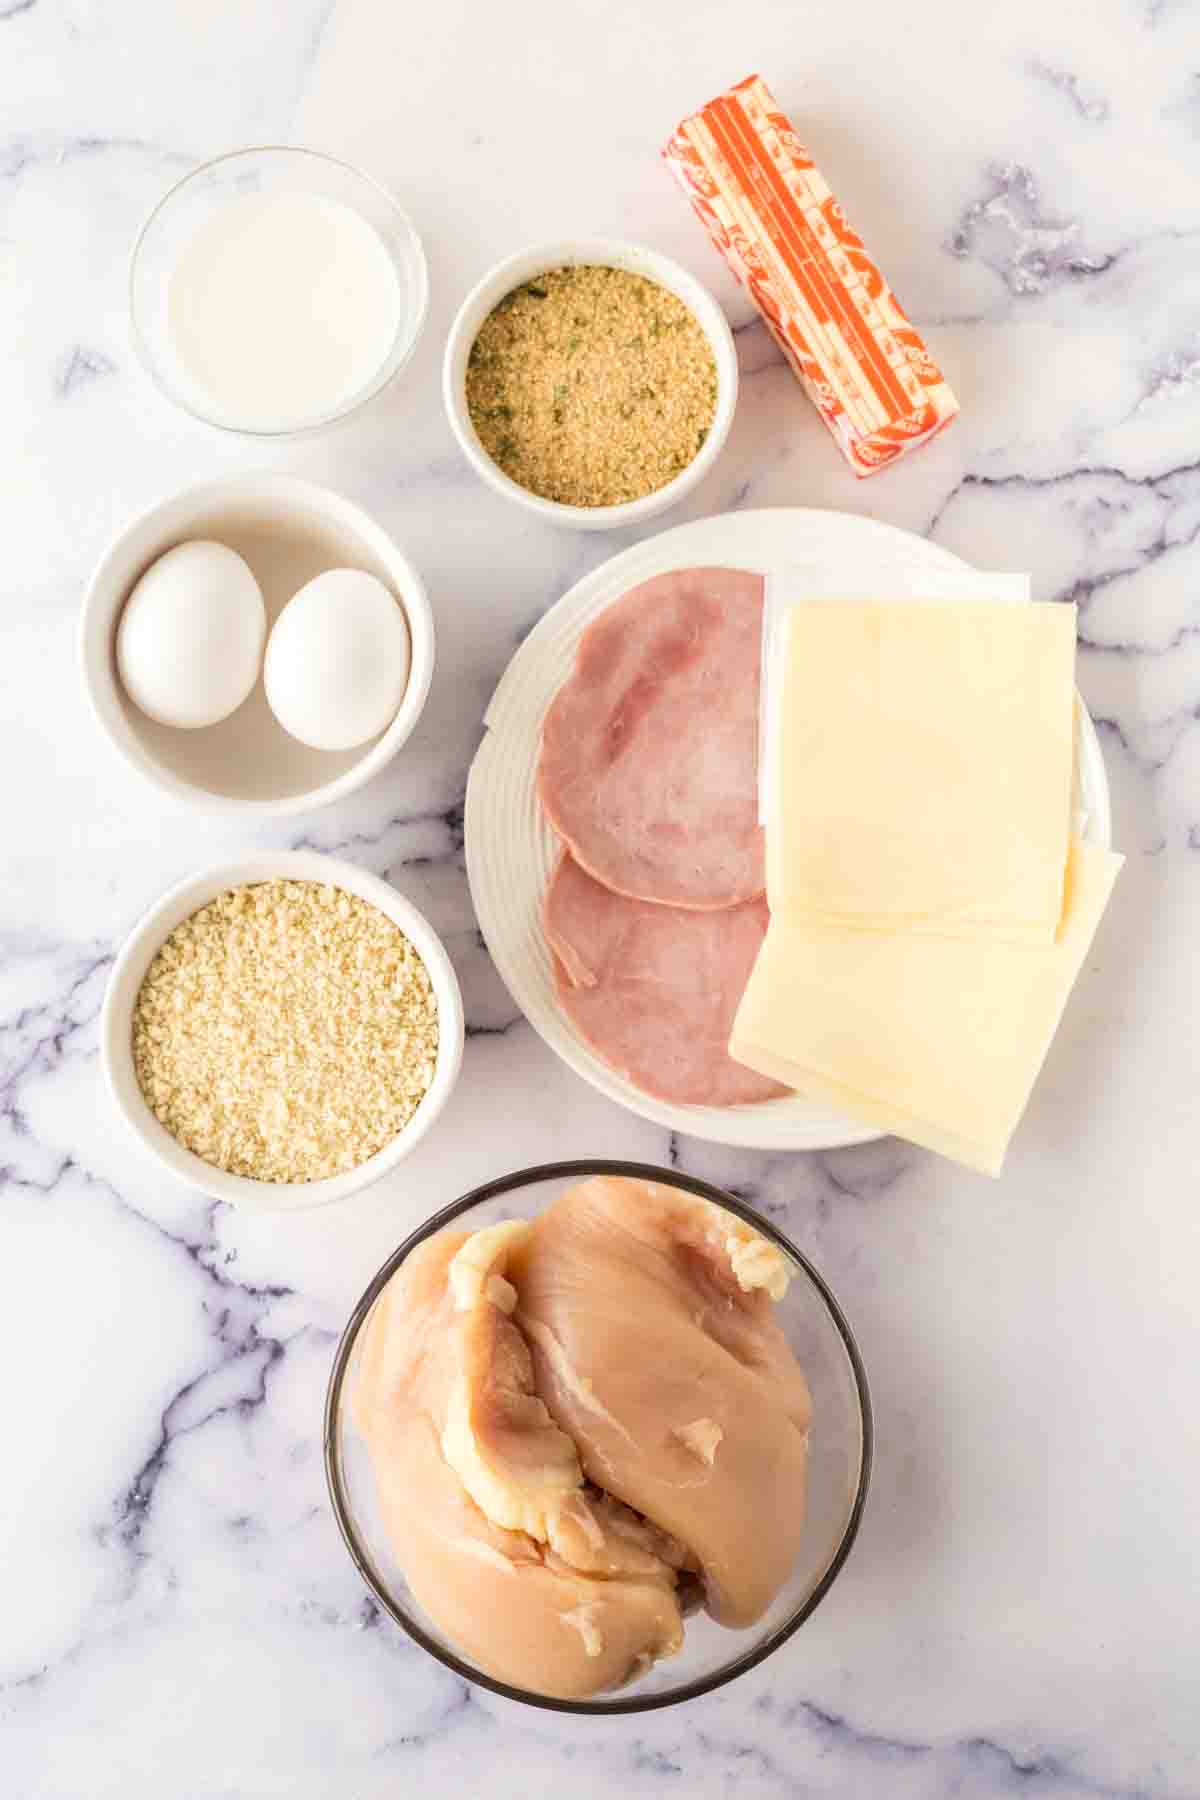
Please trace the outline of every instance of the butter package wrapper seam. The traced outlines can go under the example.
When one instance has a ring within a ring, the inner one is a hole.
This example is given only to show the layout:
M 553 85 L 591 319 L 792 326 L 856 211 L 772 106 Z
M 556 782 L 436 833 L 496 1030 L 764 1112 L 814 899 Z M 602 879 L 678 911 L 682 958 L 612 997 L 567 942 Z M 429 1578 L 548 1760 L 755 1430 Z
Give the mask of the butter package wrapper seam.
M 752 75 L 683 121 L 664 147 L 663 156 L 719 251 L 752 298 L 855 474 L 869 475 L 930 439 L 959 413 L 957 400 L 884 277 L 844 218 L 839 204 L 759 75 Z

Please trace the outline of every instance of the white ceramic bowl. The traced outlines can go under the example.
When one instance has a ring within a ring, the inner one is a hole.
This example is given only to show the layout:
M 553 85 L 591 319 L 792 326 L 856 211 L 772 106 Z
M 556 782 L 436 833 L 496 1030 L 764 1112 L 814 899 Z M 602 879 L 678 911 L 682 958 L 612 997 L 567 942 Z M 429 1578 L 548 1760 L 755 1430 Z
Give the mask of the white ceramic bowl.
M 701 482 L 716 462 L 732 425 L 738 390 L 737 358 L 731 330 L 720 306 L 699 281 L 674 261 L 642 245 L 610 239 L 553 241 L 528 247 L 494 266 L 467 296 L 452 325 L 443 363 L 443 393 L 448 416 L 459 444 L 478 474 L 494 489 L 546 521 L 588 531 L 636 525 L 672 507 Z M 704 445 L 683 471 L 666 485 L 636 500 L 610 506 L 584 507 L 561 503 L 536 495 L 507 476 L 486 452 L 471 420 L 466 397 L 466 372 L 470 350 L 481 326 L 501 299 L 519 285 L 551 269 L 585 264 L 615 267 L 641 275 L 674 293 L 688 306 L 709 339 L 717 370 L 718 386 L 715 416 Z
M 210 810 L 268 815 L 304 812 L 343 797 L 383 768 L 413 731 L 427 698 L 435 657 L 434 623 L 424 586 L 416 570 L 381 526 L 352 501 L 330 490 L 285 474 L 250 474 L 209 482 L 173 495 L 144 512 L 123 529 L 101 559 L 86 591 L 80 626 L 80 654 L 85 691 L 102 732 L 129 764 L 177 799 Z M 207 537 L 224 542 L 244 556 L 260 580 L 270 626 L 293 593 L 324 569 L 341 566 L 365 569 L 379 577 L 400 600 L 410 633 L 411 666 L 403 700 L 389 727 L 368 744 L 338 753 L 311 749 L 288 735 L 271 714 L 260 679 L 249 698 L 228 718 L 208 728 L 184 731 L 157 724 L 141 713 L 125 693 L 116 668 L 115 641 L 121 610 L 136 581 L 164 551 L 186 540 Z
M 268 853 L 216 865 L 178 884 L 153 906 L 132 931 L 116 961 L 105 995 L 100 1030 L 101 1058 L 110 1094 L 122 1119 L 149 1154 L 171 1175 L 215 1198 L 256 1211 L 299 1210 L 337 1201 L 370 1185 L 398 1165 L 426 1134 L 445 1105 L 461 1068 L 465 1030 L 461 996 L 454 970 L 443 944 L 421 913 L 386 881 L 339 859 L 308 851 Z M 372 903 L 404 932 L 426 965 L 438 1004 L 439 1046 L 434 1079 L 410 1121 L 389 1144 L 356 1168 L 331 1178 L 305 1183 L 269 1183 L 220 1171 L 185 1148 L 160 1123 L 142 1097 L 132 1055 L 132 1018 L 141 984 L 159 947 L 175 927 L 219 894 L 233 887 L 276 879 L 331 883 Z

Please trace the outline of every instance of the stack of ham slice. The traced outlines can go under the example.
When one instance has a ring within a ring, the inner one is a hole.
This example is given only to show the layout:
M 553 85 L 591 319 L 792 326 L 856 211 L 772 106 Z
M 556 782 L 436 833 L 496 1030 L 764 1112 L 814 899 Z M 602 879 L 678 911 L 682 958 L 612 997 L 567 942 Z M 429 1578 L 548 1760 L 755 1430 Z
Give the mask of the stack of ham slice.
M 564 845 L 545 898 L 544 923 L 562 1005 L 581 1035 L 606 1062 L 644 1091 L 666 1101 L 728 1106 L 770 1098 L 787 1090 L 730 1059 L 727 1048 L 733 1018 L 766 930 L 763 834 L 757 820 L 757 750 L 763 578 L 731 569 L 702 568 L 656 576 L 616 600 L 583 634 L 573 670 L 546 714 L 542 735 L 538 788 L 546 815 Z

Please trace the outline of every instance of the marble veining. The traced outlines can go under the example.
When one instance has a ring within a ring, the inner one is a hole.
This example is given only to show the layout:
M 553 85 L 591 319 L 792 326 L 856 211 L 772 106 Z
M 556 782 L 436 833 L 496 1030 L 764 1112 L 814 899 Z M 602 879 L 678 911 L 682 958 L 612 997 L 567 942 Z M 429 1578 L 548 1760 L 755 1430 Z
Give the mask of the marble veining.
M 1044 217 L 1037 183 L 1031 170 L 1018 164 L 1000 164 L 988 169 L 988 196 L 970 204 L 948 245 L 955 256 L 978 258 L 1004 281 L 1012 294 L 1019 296 L 1043 293 L 1058 277 L 1076 278 L 1101 275 L 1113 265 L 1114 253 L 1089 254 L 1078 248 L 1079 221 L 1057 221 Z M 1064 87 L 1064 79 L 1050 76 L 1054 86 Z
M 1196 1094 L 1200 1085 L 1200 174 L 1196 0 L 1012 0 L 1004 9 L 763 1 L 566 8 L 530 0 L 520 14 L 455 0 L 422 17 L 362 0 L 300 0 L 297 5 L 0 0 L 0 427 L 6 452 L 0 719 L 5 877 L 0 887 L 0 1330 L 8 1456 L 0 1496 L 0 1771 L 13 1800 L 448 1795 L 876 1800 L 1182 1800 L 1200 1794 L 1200 1609 L 1196 1589 Z M 458 299 L 491 261 L 526 240 L 583 230 L 642 238 L 679 257 L 718 292 L 737 334 L 743 393 L 728 447 L 704 487 L 662 525 L 731 508 L 800 504 L 851 509 L 925 534 L 981 566 L 1029 568 L 1037 595 L 1079 606 L 1081 687 L 1101 731 L 1126 869 L 999 1185 L 894 1141 L 789 1158 L 702 1144 L 619 1112 L 556 1063 L 517 1012 L 487 957 L 465 884 L 462 799 L 486 703 L 515 646 L 571 582 L 641 534 L 585 538 L 538 527 L 479 485 L 455 450 L 437 392 L 440 349 Z M 871 1376 L 878 1428 L 874 1489 L 858 1546 L 830 1596 L 785 1650 L 733 1686 L 684 1708 L 611 1722 L 560 1720 L 471 1690 L 398 1634 L 365 1594 L 326 1507 L 320 1413 L 334 1344 L 358 1293 L 399 1239 L 438 1205 L 506 1168 L 590 1152 L 667 1163 L 723 1185 L 782 1224 L 827 1277 L 852 1320 Z M 347 1206 L 280 1219 L 236 1213 L 162 1179 L 120 1132 L 101 1087 L 96 1035 L 105 982 L 125 932 L 165 888 L 202 864 L 266 846 L 348 855 L 408 892 L 446 939 L 463 985 L 469 1035 L 462 1083 L 438 1129 L 391 1179 Z M 74 637 L 81 587 L 109 537 L 132 512 L 186 482 L 262 466 L 339 486 L 381 517 L 425 576 L 436 615 L 440 658 L 426 714 L 404 753 L 367 791 L 299 820 L 244 822 L 183 814 L 105 751 L 77 689 Z M 273 447 L 210 431 L 166 406 L 142 374 L 126 328 L 125 261 L 139 222 L 167 184 L 207 155 L 290 138 L 357 159 L 396 191 L 424 234 L 434 292 L 429 327 L 409 370 L 354 422 L 322 437 Z M 719 265 L 654 155 L 676 117 L 756 64 L 786 104 L 961 395 L 963 418 L 906 464 L 860 484 L 847 472 L 752 309 Z

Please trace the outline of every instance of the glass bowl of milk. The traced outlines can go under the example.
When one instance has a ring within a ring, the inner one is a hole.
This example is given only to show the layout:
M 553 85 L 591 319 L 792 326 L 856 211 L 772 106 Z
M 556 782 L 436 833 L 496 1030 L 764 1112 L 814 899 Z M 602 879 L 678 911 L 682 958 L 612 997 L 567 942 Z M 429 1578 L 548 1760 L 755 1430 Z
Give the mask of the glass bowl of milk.
M 424 252 L 414 226 L 394 199 L 369 176 L 324 153 L 297 147 L 262 147 L 233 152 L 203 165 L 171 188 L 149 216 L 134 247 L 129 273 L 133 342 L 161 391 L 195 417 L 232 431 L 266 437 L 305 432 L 335 423 L 376 394 L 410 358 L 426 316 L 429 286 Z

